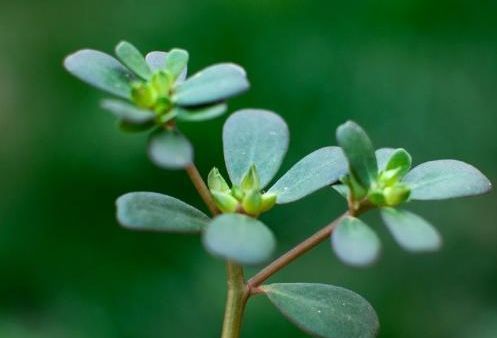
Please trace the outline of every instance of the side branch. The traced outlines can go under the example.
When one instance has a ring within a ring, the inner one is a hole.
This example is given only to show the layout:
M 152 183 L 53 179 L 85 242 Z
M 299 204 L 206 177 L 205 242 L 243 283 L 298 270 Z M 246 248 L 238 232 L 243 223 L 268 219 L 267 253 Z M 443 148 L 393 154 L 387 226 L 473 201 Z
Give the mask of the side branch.
M 193 162 L 192 164 L 188 165 L 185 169 L 192 182 L 202 199 L 209 209 L 213 216 L 217 215 L 219 212 L 212 198 L 209 190 L 201 176 L 197 168 Z
M 260 293 L 258 287 L 274 274 L 282 269 L 299 257 L 307 252 L 328 238 L 338 224 L 345 216 L 349 215 L 349 212 L 346 212 L 329 224 L 278 258 L 264 268 L 247 282 L 247 286 L 252 294 Z

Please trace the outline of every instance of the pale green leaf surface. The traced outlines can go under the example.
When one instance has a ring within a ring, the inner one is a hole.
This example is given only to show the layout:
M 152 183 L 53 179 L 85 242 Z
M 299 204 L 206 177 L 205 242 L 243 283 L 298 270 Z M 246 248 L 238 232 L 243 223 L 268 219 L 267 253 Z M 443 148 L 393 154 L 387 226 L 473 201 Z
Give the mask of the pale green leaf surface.
M 172 108 L 175 110 L 175 114 L 178 120 L 186 121 L 191 122 L 199 122 L 216 118 L 224 114 L 227 110 L 227 106 L 225 103 L 222 103 L 200 108 L 190 108 L 190 109 L 182 107 L 178 107 Z
M 223 144 L 226 167 L 232 183 L 239 186 L 244 175 L 252 165 L 255 165 L 260 179 L 261 188 L 265 187 L 275 175 L 279 168 L 288 148 L 289 138 L 289 133 L 287 125 L 281 117 L 271 111 L 252 109 L 244 109 L 234 113 L 226 120 L 223 130 Z
M 374 262 L 379 255 L 381 246 L 380 240 L 374 231 L 366 224 L 357 218 L 347 216 L 341 220 L 341 221 L 333 232 L 331 237 L 333 249 L 339 258 L 345 263 L 354 266 L 365 266 Z
M 168 131 L 165 130 L 152 134 L 149 143 L 148 150 L 149 158 L 158 166 L 165 169 L 181 169 L 191 164 L 193 160 L 193 148 L 187 137 L 176 131 Z
M 203 241 L 204 245 L 209 252 L 214 255 L 225 259 L 235 261 L 242 264 L 252 265 L 262 263 L 268 260 L 271 256 L 275 248 L 275 239 L 270 229 L 259 220 L 240 214 L 224 214 L 217 217 L 208 224 L 203 236 Z
M 165 70 L 166 66 L 166 64 L 167 52 L 159 51 L 152 51 L 148 53 L 147 53 L 145 57 L 145 59 L 147 63 L 153 72 L 155 72 L 161 70 Z
M 376 336 L 379 329 L 379 323 L 377 315 L 372 306 L 361 296 L 347 289 L 330 285 L 305 283 L 276 283 L 260 287 L 270 300 L 282 313 L 287 318 L 303 331 L 315 337 L 328 338 L 372 338 Z
M 133 124 L 145 124 L 151 121 L 155 118 L 154 112 L 147 110 L 139 108 L 125 101 L 113 99 L 104 99 L 101 103 L 102 108 L 111 112 L 115 116 L 121 120 Z
M 126 98 L 130 97 L 131 88 L 130 83 L 135 76 L 117 60 L 108 54 L 99 51 L 88 49 L 84 49 L 76 52 L 66 57 L 64 61 L 64 67 L 73 75 L 85 82 L 100 89 L 121 97 Z
M 406 250 L 412 252 L 421 252 L 434 251 L 439 249 L 442 243 L 440 235 L 436 229 L 424 219 L 414 213 L 403 210 L 388 208 L 383 208 L 381 211 L 382 218 L 394 238 L 399 245 Z
M 132 192 L 121 196 L 116 200 L 117 208 L 117 217 L 120 224 L 128 229 L 139 230 L 190 233 L 199 232 L 205 228 L 210 219 L 203 213 L 197 209 L 173 197 L 151 192 Z
M 125 65 L 136 74 L 143 79 L 148 80 L 152 76 L 152 72 L 144 57 L 136 47 L 130 43 L 126 41 L 122 41 L 115 47 L 115 52 L 118 57 L 121 61 Z
M 300 199 L 321 188 L 336 182 L 339 178 L 347 173 L 347 161 L 342 151 L 339 147 L 330 146 L 319 149 L 306 156 L 298 162 L 273 185 L 268 191 L 277 195 L 277 203 L 282 204 L 291 202 Z
M 186 73 L 186 69 L 189 58 L 189 55 L 187 51 L 182 49 L 173 49 L 168 52 L 166 57 L 165 64 L 165 68 L 173 75 L 174 79 L 179 78 L 182 73 Z
M 246 91 L 249 87 L 249 83 L 246 77 L 246 73 L 239 65 L 227 63 L 210 66 L 195 74 L 177 86 L 173 97 L 173 101 L 180 106 L 188 106 L 203 105 L 222 101 Z
M 455 160 L 437 160 L 423 163 L 415 167 L 404 177 L 403 182 L 407 184 L 411 189 L 411 193 L 410 198 L 416 200 L 432 200 L 445 199 L 468 196 L 483 194 L 491 190 L 491 183 L 478 169 L 466 163 Z
M 375 151 L 375 153 L 377 161 L 378 170 L 381 171 L 385 170 L 387 165 L 388 161 L 395 150 L 394 148 L 380 148 Z

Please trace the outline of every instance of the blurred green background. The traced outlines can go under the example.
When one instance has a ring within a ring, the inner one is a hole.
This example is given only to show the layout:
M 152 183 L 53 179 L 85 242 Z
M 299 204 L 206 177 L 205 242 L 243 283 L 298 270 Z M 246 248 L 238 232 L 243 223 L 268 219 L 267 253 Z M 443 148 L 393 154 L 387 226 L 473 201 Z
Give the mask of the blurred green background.
M 43 1 L 1 1 L 0 20 L 0 245 L 0 338 L 129 338 L 218 337 L 224 302 L 224 268 L 222 262 L 205 254 L 197 237 L 129 232 L 118 227 L 114 215 L 114 199 L 129 190 L 166 192 L 203 208 L 184 172 L 166 172 L 154 167 L 145 156 L 146 136 L 121 134 L 112 118 L 98 107 L 103 95 L 67 74 L 62 67 L 63 56 L 85 46 L 110 52 L 120 39 L 128 39 L 144 51 L 182 46 L 191 52 L 190 71 L 221 61 L 234 61 L 246 67 L 253 87 L 248 94 L 231 101 L 230 111 L 243 107 L 263 107 L 280 113 L 288 122 L 293 137 L 282 171 L 315 148 L 335 143 L 334 129 L 349 117 L 366 127 L 376 146 L 402 146 L 409 150 L 417 163 L 431 159 L 456 158 L 475 164 L 495 183 L 497 179 L 497 1 L 445 0 L 308 1 L 214 0 L 133 0 Z M 381 318 L 381 337 L 463 337 L 484 338 L 497 337 L 497 196 L 493 193 L 482 197 L 431 203 L 413 202 L 410 208 L 422 213 L 437 226 L 445 240 L 441 253 L 413 256 L 399 249 L 374 214 L 367 216 L 384 241 L 383 258 L 372 268 L 360 270 L 342 266 L 324 244 L 278 275 L 272 280 L 334 283 L 357 291 L 373 304 Z M 300 202 L 279 207 L 264 218 L 278 236 L 280 253 L 330 220 L 345 208 L 343 201 L 330 189 L 325 189 Z M 274 310 L 264 297 L 255 297 L 249 305 L 242 337 L 306 337 Z M 195 157 L 204 176 L 213 165 L 223 167 L 220 133 L 225 117 L 208 123 L 184 125 L 184 131 L 198 146 Z

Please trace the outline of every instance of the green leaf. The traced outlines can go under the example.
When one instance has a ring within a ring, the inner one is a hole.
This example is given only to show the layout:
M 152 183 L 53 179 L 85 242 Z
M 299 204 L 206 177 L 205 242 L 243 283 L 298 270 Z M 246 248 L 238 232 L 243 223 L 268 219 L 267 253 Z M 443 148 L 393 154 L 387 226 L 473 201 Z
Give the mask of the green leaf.
M 245 71 L 240 66 L 233 64 L 225 63 L 211 66 L 197 73 L 176 87 L 175 94 L 172 101 L 181 106 L 188 106 L 203 105 L 222 101 L 248 90 L 249 86 Z
M 233 184 L 239 186 L 244 175 L 252 165 L 256 166 L 259 175 L 261 188 L 265 187 L 275 175 L 280 166 L 288 147 L 289 137 L 289 133 L 287 125 L 281 117 L 274 113 L 267 110 L 245 109 L 236 112 L 231 115 L 224 124 L 223 135 L 224 156 L 228 173 Z
M 166 63 L 167 53 L 162 51 L 153 51 L 146 54 L 145 59 L 151 70 L 154 72 L 161 70 L 165 70 L 166 68 Z
M 203 242 L 207 250 L 214 255 L 228 260 L 232 260 L 242 264 L 255 265 L 267 261 L 271 256 L 275 248 L 275 239 L 271 231 L 261 222 L 253 218 L 239 214 L 225 214 L 215 218 L 207 227 L 204 233 Z
M 193 160 L 193 147 L 186 137 L 177 131 L 170 131 L 162 130 L 152 135 L 149 142 L 148 151 L 149 156 L 153 163 L 162 168 L 167 169 L 181 169 L 191 164 Z
M 372 338 L 376 336 L 379 329 L 379 322 L 375 310 L 366 300 L 359 295 L 347 289 L 330 285 L 305 283 L 278 283 L 261 286 L 262 290 L 281 313 L 303 331 L 315 337 L 328 338 Z
M 217 104 L 205 107 L 197 108 L 189 108 L 177 107 L 173 108 L 176 112 L 177 119 L 180 120 L 190 122 L 199 122 L 216 118 L 224 114 L 227 110 L 227 106 L 224 102 L 219 104 Z
M 135 76 L 117 60 L 108 54 L 99 51 L 88 49 L 84 49 L 76 52 L 66 57 L 64 61 L 64 67 L 73 75 L 85 82 L 100 89 L 124 98 L 130 98 L 131 87 L 130 83 Z
M 121 196 L 116 200 L 117 208 L 117 217 L 120 224 L 124 227 L 135 230 L 161 231 L 168 232 L 195 233 L 199 232 L 206 227 L 210 219 L 203 213 L 197 209 L 173 197 L 151 192 L 132 192 Z
M 377 179 L 378 169 L 374 149 L 369 138 L 363 129 L 358 125 L 351 121 L 349 121 L 338 127 L 336 134 L 339 146 L 342 147 L 349 163 L 350 169 L 352 173 L 363 187 L 367 188 Z
M 411 167 L 412 161 L 411 155 L 403 148 L 399 148 L 394 151 L 391 155 L 386 165 L 386 170 L 391 170 L 398 169 L 399 171 L 397 176 L 402 177 L 408 172 Z
M 166 56 L 165 64 L 165 68 L 173 75 L 174 79 L 178 78 L 182 73 L 186 71 L 187 64 L 189 59 L 189 55 L 187 51 L 182 49 L 172 49 Z
M 359 219 L 348 216 L 342 219 L 332 234 L 332 245 L 337 255 L 344 263 L 355 266 L 365 266 L 374 262 L 379 255 L 381 245 L 378 237 L 374 231 L 367 225 Z
M 382 208 L 381 213 L 382 217 L 387 227 L 390 231 L 398 244 L 407 251 L 416 252 L 434 251 L 439 249 L 442 243 L 441 238 L 437 230 L 425 220 L 416 214 L 403 210 L 399 210 L 391 208 Z
M 109 111 L 114 115 L 121 120 L 126 122 L 132 124 L 142 125 L 154 120 L 155 116 L 154 112 L 147 110 L 139 108 L 127 102 L 119 100 L 113 99 L 104 99 L 101 103 L 102 108 Z
M 306 156 L 298 162 L 273 185 L 268 191 L 277 195 L 277 203 L 280 204 L 288 203 L 300 199 L 325 186 L 335 183 L 339 178 L 347 173 L 347 161 L 342 151 L 339 147 L 330 147 L 332 146 L 319 149 Z
M 466 163 L 455 160 L 438 160 L 423 163 L 415 167 L 405 176 L 403 180 L 411 189 L 411 193 L 410 198 L 416 200 L 432 200 L 445 199 L 468 196 L 483 194 L 491 190 L 491 183 L 478 169 Z
M 132 44 L 126 41 L 122 41 L 115 47 L 115 52 L 118 57 L 121 61 L 124 64 L 131 70 L 140 77 L 146 80 L 150 79 L 152 75 L 152 71 L 151 70 L 140 51 Z
M 381 171 L 385 170 L 387 165 L 388 161 L 395 150 L 394 148 L 380 148 L 375 151 L 375 153 L 377 161 L 378 170 Z

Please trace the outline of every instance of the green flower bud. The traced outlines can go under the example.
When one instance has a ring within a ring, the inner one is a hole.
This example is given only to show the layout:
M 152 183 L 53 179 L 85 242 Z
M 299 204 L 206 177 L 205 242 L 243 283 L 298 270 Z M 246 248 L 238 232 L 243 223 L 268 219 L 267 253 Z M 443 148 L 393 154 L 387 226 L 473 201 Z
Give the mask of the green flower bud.
M 241 189 L 246 192 L 252 190 L 260 190 L 259 187 L 260 186 L 259 177 L 257 173 L 256 165 L 252 165 L 246 173 L 242 179 L 241 184 Z
M 156 102 L 153 108 L 155 112 L 159 113 L 163 113 L 169 111 L 169 110 L 172 106 L 171 100 L 166 97 L 160 97 Z
M 385 197 L 385 201 L 388 206 L 396 206 L 404 202 L 409 198 L 410 194 L 410 188 L 404 184 L 397 184 L 393 186 L 385 188 L 383 192 Z
M 277 195 L 272 193 L 266 193 L 262 195 L 260 210 L 261 213 L 270 210 L 276 203 L 277 199 Z
M 156 102 L 158 95 L 155 89 L 151 85 L 144 83 L 133 83 L 132 86 L 131 95 L 133 100 L 138 106 L 148 108 L 152 107 Z
M 212 190 L 211 194 L 217 207 L 224 213 L 232 213 L 236 211 L 238 207 L 239 203 L 237 199 L 236 199 L 229 193 L 225 192 L 221 192 Z
M 256 215 L 260 214 L 261 205 L 262 199 L 261 193 L 259 191 L 255 190 L 249 190 L 245 195 L 242 202 L 242 206 L 245 212 L 251 215 Z
M 231 189 L 231 192 L 233 196 L 234 197 L 240 201 L 242 200 L 245 194 L 243 190 L 239 187 L 234 185 Z
M 368 195 L 368 200 L 373 204 L 377 206 L 381 206 L 385 205 L 385 197 L 382 191 L 378 189 L 376 189 L 371 191 L 370 191 Z
M 169 96 L 169 91 L 171 87 L 172 81 L 172 76 L 167 72 L 163 71 L 159 71 L 154 74 L 150 80 L 150 83 L 160 96 L 166 97 Z
M 230 189 L 227 183 L 216 167 L 213 167 L 209 173 L 208 178 L 208 186 L 211 191 L 224 192 L 230 192 Z
M 399 180 L 401 172 L 402 172 L 400 167 L 397 168 L 383 171 L 380 175 L 379 178 L 379 183 L 383 186 L 391 186 L 393 185 Z

